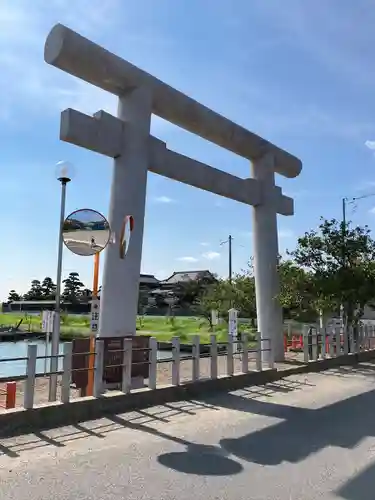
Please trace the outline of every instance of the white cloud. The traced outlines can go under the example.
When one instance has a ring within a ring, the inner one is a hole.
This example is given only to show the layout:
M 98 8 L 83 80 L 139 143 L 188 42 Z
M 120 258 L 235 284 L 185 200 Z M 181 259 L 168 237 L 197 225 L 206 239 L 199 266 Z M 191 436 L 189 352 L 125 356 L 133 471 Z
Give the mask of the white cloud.
M 184 256 L 176 259 L 176 260 L 184 262 L 189 262 L 191 263 L 198 262 L 198 259 L 194 257 L 190 256 Z
M 175 201 L 171 198 L 166 196 L 158 196 L 160 197 L 156 197 L 155 200 L 156 202 L 161 203 L 168 204 L 173 202 Z
M 292 230 L 286 229 L 282 229 L 278 231 L 278 234 L 279 238 L 292 238 L 296 235 L 295 234 Z
M 202 254 L 202 257 L 206 259 L 211 260 L 219 259 L 220 257 L 220 253 L 214 251 L 210 251 Z
M 375 214 L 375 207 L 374 207 L 370 209 L 369 212 L 369 213 L 374 214 Z
M 200 245 L 205 247 L 209 246 L 209 243 L 207 242 L 201 242 Z
M 375 150 L 375 141 L 367 140 L 365 142 L 365 146 L 371 150 Z
M 0 66 L 2 70 L 0 74 L 0 92 L 8 97 L 2 104 L 0 112 L 0 121 L 12 122 L 13 126 L 18 126 L 20 113 L 31 116 L 57 117 L 60 111 L 69 107 L 90 115 L 101 109 L 116 115 L 117 101 L 116 97 L 106 92 L 46 64 L 43 55 L 44 43 L 49 32 L 56 23 L 61 23 L 104 46 L 108 46 L 115 51 L 113 40 L 118 40 L 119 48 L 132 44 L 135 35 L 139 37 L 138 43 L 143 42 L 143 50 L 155 42 L 150 37 L 140 36 L 139 27 L 135 28 L 131 20 L 136 9 L 129 6 L 124 7 L 122 0 L 113 0 L 106 2 L 102 0 L 82 0 L 70 3 L 67 10 L 65 0 L 0 0 L 0 48 Z M 155 119 L 152 124 L 152 130 L 156 132 L 165 127 L 165 123 Z

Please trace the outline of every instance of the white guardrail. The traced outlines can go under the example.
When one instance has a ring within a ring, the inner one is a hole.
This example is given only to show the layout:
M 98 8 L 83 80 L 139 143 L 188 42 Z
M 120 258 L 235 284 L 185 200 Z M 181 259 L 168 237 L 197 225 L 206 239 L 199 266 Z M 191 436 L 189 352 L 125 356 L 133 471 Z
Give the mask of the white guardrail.
M 148 351 L 147 361 L 141 361 L 142 364 L 148 363 L 148 378 L 144 381 L 149 390 L 154 390 L 160 385 L 164 385 L 168 382 L 175 386 L 226 376 L 231 377 L 238 374 L 275 368 L 271 353 L 271 341 L 267 339 L 261 339 L 259 332 L 251 340 L 247 334 L 243 334 L 237 339 L 230 338 L 225 342 L 218 342 L 215 334 L 211 335 L 209 344 L 201 344 L 199 335 L 192 336 L 191 353 L 181 352 L 180 337 L 173 337 L 171 344 L 171 358 L 158 359 L 158 340 L 154 337 L 150 337 L 147 348 L 134 349 L 132 338 L 125 338 L 123 342 L 123 349 L 111 352 L 121 353 L 120 364 L 105 364 L 104 339 L 97 339 L 95 343 L 95 353 L 81 352 L 73 353 L 73 342 L 66 342 L 63 346 L 63 353 L 58 356 L 62 361 L 62 370 L 55 372 L 48 371 L 45 375 L 37 373 L 37 360 L 51 359 L 51 356 L 38 356 L 37 345 L 32 344 L 28 346 L 27 357 L 19 358 L 0 358 L 0 363 L 4 362 L 8 363 L 26 361 L 26 372 L 24 377 L 17 377 L 17 382 L 23 383 L 23 402 L 18 401 L 18 405 L 30 410 L 40 401 L 35 401 L 36 387 L 39 379 L 46 381 L 45 377 L 49 377 L 49 384 L 53 378 L 49 375 L 59 374 L 60 379 L 59 400 L 66 404 L 70 402 L 73 388 L 71 384 L 74 371 L 94 371 L 93 396 L 100 397 L 106 389 L 103 379 L 105 369 L 121 368 L 122 372 L 121 383 L 119 388 L 125 395 L 132 391 L 132 368 L 136 363 L 132 356 L 136 350 Z M 93 367 L 73 369 L 73 356 L 94 356 Z M 160 383 L 159 378 L 164 367 L 169 363 L 171 370 L 170 380 Z M 45 383 L 43 388 L 38 387 L 38 392 L 44 390 L 48 395 L 48 388 Z

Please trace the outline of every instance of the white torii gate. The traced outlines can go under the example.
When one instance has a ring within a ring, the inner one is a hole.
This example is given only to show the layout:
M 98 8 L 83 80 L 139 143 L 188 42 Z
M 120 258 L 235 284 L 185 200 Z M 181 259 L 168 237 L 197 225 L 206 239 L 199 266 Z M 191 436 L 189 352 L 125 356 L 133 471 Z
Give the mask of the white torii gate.
M 277 213 L 288 216 L 294 214 L 293 199 L 282 194 L 281 188 L 275 186 L 275 172 L 288 177 L 298 176 L 303 166 L 299 159 L 211 110 L 175 89 L 59 23 L 51 31 L 46 40 L 44 57 L 46 62 L 83 80 L 118 96 L 118 118 L 99 110 L 91 117 L 69 108 L 61 113 L 60 139 L 113 158 L 114 164 L 108 220 L 115 234 L 119 236 L 125 215 L 133 215 L 135 222 L 131 243 L 126 259 L 121 260 L 117 244 L 108 246 L 104 266 L 99 333 L 101 337 L 135 334 L 144 222 L 147 179 L 147 170 L 184 183 L 253 206 L 253 243 L 258 327 L 264 340 L 264 348 L 270 347 L 266 339 L 270 339 L 274 360 L 283 360 L 282 313 L 276 298 L 279 291 L 277 268 L 278 250 Z M 164 142 L 150 135 L 150 126 L 152 113 L 237 154 L 251 161 L 253 178 L 243 179 L 169 150 Z M 268 359 L 267 351 L 262 358 Z

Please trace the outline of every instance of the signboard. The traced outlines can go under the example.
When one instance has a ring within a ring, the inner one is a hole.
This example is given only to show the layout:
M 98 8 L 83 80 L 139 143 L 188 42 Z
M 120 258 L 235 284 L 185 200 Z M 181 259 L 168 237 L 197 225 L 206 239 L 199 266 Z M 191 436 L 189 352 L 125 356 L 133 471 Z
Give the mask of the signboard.
M 123 344 L 124 337 L 110 337 L 101 339 L 104 340 L 104 356 L 103 381 L 109 384 L 122 382 Z M 87 387 L 88 383 L 88 371 L 81 368 L 88 368 L 89 364 L 90 338 L 73 339 L 72 374 L 72 382 L 78 390 Z M 142 377 L 146 380 L 149 376 L 149 336 L 133 336 L 132 367 L 132 377 Z
M 91 319 L 90 317 L 91 331 L 95 334 L 97 334 L 99 327 L 99 322 L 100 306 L 100 302 L 98 298 L 92 298 L 91 305 Z
M 237 329 L 238 323 L 238 311 L 233 308 L 228 311 L 229 315 L 228 332 L 234 340 L 237 337 L 238 333 L 238 327 Z
M 149 345 L 149 337 L 136 335 L 132 337 L 113 337 L 103 338 L 104 342 L 104 358 L 103 381 L 109 384 L 121 383 L 122 379 L 122 371 L 124 338 L 132 338 L 133 342 L 132 357 L 132 364 L 131 377 L 141 377 L 145 379 L 149 378 L 149 353 L 148 349 Z

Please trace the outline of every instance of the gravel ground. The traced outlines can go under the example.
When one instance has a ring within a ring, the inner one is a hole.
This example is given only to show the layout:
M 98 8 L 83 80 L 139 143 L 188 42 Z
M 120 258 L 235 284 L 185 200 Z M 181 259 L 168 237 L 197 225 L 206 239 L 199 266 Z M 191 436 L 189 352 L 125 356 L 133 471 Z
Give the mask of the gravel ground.
M 42 404 L 48 402 L 48 395 L 49 381 L 48 377 L 38 377 L 36 381 L 34 400 L 35 404 Z M 157 372 L 157 386 L 172 384 L 172 362 L 158 363 Z M 181 360 L 180 365 L 180 379 L 181 383 L 191 381 L 192 377 L 192 360 Z M 200 358 L 200 378 L 210 378 L 210 358 Z M 218 377 L 227 375 L 227 356 L 218 356 Z M 24 395 L 24 381 L 17 382 L 16 407 L 22 407 Z M 242 373 L 242 364 L 241 355 L 234 355 L 234 373 Z M 5 399 L 4 390 L 6 384 L 0 384 L 0 404 L 4 407 Z M 254 353 L 249 353 L 249 370 L 256 370 L 254 357 Z M 73 388 L 71 390 L 71 399 L 80 397 L 80 391 Z M 60 398 L 61 388 L 61 376 L 58 379 L 58 386 L 57 397 Z M 302 357 L 295 354 L 290 353 L 287 358 L 295 358 Z M 0 412 L 7 411 L 2 407 L 0 407 Z

